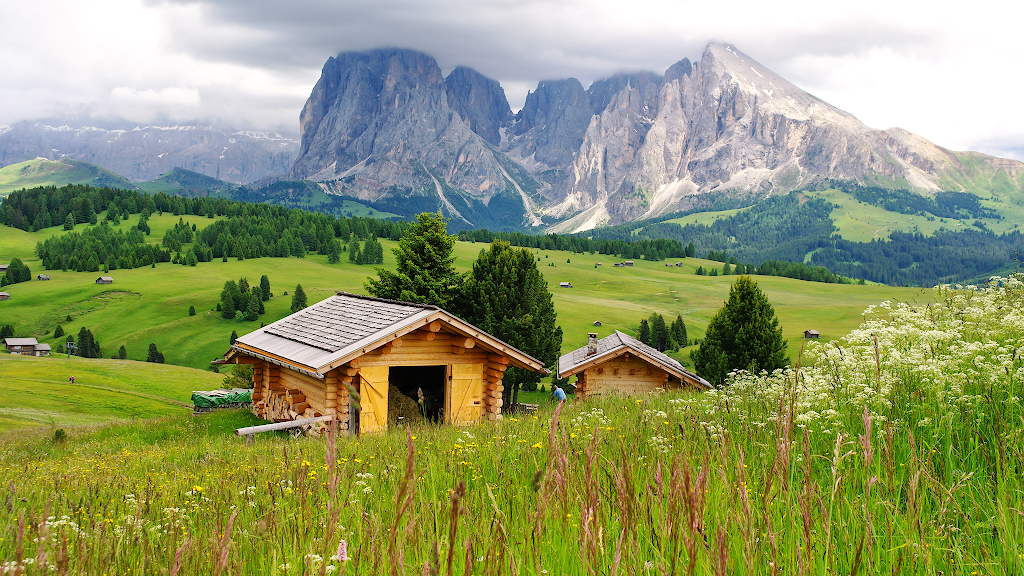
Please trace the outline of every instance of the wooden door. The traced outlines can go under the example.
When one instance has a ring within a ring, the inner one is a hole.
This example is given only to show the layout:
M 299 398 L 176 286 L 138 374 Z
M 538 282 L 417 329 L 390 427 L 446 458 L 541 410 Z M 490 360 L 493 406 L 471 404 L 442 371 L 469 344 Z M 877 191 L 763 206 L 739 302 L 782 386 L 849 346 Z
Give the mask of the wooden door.
M 359 416 L 359 433 L 370 433 L 387 430 L 388 406 L 389 368 L 385 366 L 362 367 L 359 374 L 360 380 L 361 412 Z
M 464 423 L 473 423 L 479 421 L 481 416 L 483 385 L 483 363 L 477 364 L 451 364 L 451 374 L 449 390 L 446 395 L 447 405 L 448 422 L 453 424 Z

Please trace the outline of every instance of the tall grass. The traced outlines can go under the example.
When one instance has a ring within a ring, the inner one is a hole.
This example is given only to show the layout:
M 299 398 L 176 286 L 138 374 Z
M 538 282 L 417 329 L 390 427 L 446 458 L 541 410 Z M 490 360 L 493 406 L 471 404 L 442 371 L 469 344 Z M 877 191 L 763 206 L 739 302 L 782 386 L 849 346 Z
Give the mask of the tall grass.
M 7 573 L 140 574 L 737 574 L 1022 574 L 1024 561 L 1024 486 L 1022 482 L 1022 391 L 1024 332 L 1021 283 L 1013 279 L 987 290 L 941 290 L 932 307 L 881 306 L 868 312 L 863 327 L 835 344 L 807 348 L 797 369 L 766 375 L 735 374 L 732 386 L 707 394 L 659 394 L 637 398 L 605 398 L 542 408 L 538 413 L 465 428 L 427 426 L 358 439 L 340 435 L 317 439 L 265 437 L 248 446 L 228 434 L 251 417 L 237 413 L 177 417 L 70 434 L 66 442 L 26 439 L 0 446 L 0 555 Z

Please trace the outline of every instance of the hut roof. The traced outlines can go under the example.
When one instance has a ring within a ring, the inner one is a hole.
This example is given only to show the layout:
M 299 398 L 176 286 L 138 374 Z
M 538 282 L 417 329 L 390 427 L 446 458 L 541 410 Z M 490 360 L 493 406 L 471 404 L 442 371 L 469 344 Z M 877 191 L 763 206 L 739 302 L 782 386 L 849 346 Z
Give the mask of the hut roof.
M 380 346 L 385 342 L 413 331 L 436 320 L 445 323 L 455 332 L 475 339 L 485 348 L 508 355 L 513 366 L 546 373 L 542 362 L 530 356 L 435 306 L 395 301 L 343 292 L 339 293 L 269 325 L 238 338 L 227 354 L 229 359 L 239 352 L 253 356 L 320 378 L 328 371 Z
M 38 343 L 35 338 L 5 338 L 5 345 L 10 346 L 36 346 Z
M 51 351 L 51 347 L 49 344 L 45 343 L 39 343 L 35 345 L 34 349 L 38 351 Z
M 113 282 L 113 278 L 110 276 L 102 276 L 97 279 L 98 282 L 111 283 Z
M 625 350 L 630 350 L 647 361 L 686 381 L 710 388 L 710 383 L 704 379 L 686 369 L 676 360 L 628 335 L 616 330 L 614 333 L 597 341 L 597 353 L 588 355 L 588 346 L 584 346 L 562 356 L 558 359 L 557 378 L 565 378 L 581 371 L 591 366 L 615 357 Z

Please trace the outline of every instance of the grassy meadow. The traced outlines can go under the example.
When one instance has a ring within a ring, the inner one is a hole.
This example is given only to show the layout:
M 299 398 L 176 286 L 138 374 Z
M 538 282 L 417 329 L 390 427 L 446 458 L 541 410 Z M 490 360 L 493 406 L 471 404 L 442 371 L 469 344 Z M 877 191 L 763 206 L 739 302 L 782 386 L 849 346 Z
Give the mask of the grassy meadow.
M 1023 393 L 1024 285 L 1015 280 L 1002 289 L 937 293 L 933 306 L 887 305 L 870 310 L 863 325 L 829 345 L 812 344 L 802 367 L 771 375 L 739 375 L 732 386 L 709 393 L 670 393 L 542 405 L 538 412 L 467 427 L 427 425 L 363 437 L 294 438 L 266 435 L 248 445 L 230 433 L 254 420 L 245 412 L 181 415 L 72 431 L 63 438 L 38 430 L 0 443 L 0 480 L 7 505 L 0 508 L 0 558 L 7 573 L 114 574 L 557 574 L 561 575 L 794 574 L 1020 574 L 1024 566 Z
M 258 323 L 223 319 L 215 310 L 224 281 L 245 277 L 255 284 L 264 273 L 270 278 L 273 294 L 260 321 L 269 323 L 290 314 L 290 296 L 283 295 L 301 284 L 312 304 L 340 290 L 363 293 L 366 276 L 375 274 L 372 267 L 347 263 L 328 265 L 325 256 L 312 254 L 304 258 L 267 258 L 199 263 L 195 268 L 162 262 L 155 267 L 110 271 L 114 285 L 95 285 L 98 273 L 45 271 L 34 254 L 34 244 L 64 230 L 57 226 L 32 233 L 6 227 L 0 228 L 0 262 L 20 256 L 35 274 L 49 272 L 51 281 L 33 281 L 5 287 L 13 298 L 0 303 L 0 324 L 13 324 L 18 335 L 31 336 L 55 346 L 61 339 L 52 338 L 57 324 L 73 335 L 83 326 L 91 330 L 108 358 L 124 344 L 131 360 L 145 360 L 149 343 L 155 343 L 170 364 L 208 369 L 211 360 L 225 353 L 232 329 L 241 335 L 258 327 Z M 564 334 L 563 353 L 585 344 L 587 332 L 595 331 L 604 336 L 616 329 L 635 333 L 641 319 L 657 311 L 670 320 L 681 314 L 687 323 L 690 339 L 700 339 L 709 320 L 726 299 L 732 276 L 695 276 L 697 266 L 717 267 L 722 264 L 698 259 L 684 259 L 682 267 L 666 267 L 664 262 L 637 261 L 633 268 L 613 268 L 614 256 L 535 250 L 540 268 L 548 282 Z M 864 308 L 885 299 L 912 301 L 931 297 L 918 289 L 814 283 L 775 277 L 756 277 L 774 305 L 794 358 L 798 352 L 806 329 L 818 329 L 824 339 L 836 338 L 858 325 Z M 458 242 L 455 249 L 457 269 L 468 270 L 484 244 Z M 157 243 L 179 218 L 168 214 L 151 216 L 149 241 Z M 385 267 L 394 267 L 393 243 L 384 239 Z M 211 220 L 193 217 L 188 220 L 202 226 Z M 675 355 L 684 363 L 688 361 L 687 350 Z M 572 282 L 573 288 L 559 288 L 559 282 Z M 189 306 L 196 307 L 196 316 L 188 316 Z

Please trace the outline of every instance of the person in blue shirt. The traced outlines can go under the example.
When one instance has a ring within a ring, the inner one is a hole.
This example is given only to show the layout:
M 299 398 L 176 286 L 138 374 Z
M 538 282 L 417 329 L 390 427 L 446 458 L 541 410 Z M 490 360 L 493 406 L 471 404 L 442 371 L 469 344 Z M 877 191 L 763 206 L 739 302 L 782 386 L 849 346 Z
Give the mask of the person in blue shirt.
M 566 395 L 564 391 L 557 385 L 552 385 L 552 398 L 557 402 L 566 401 Z

